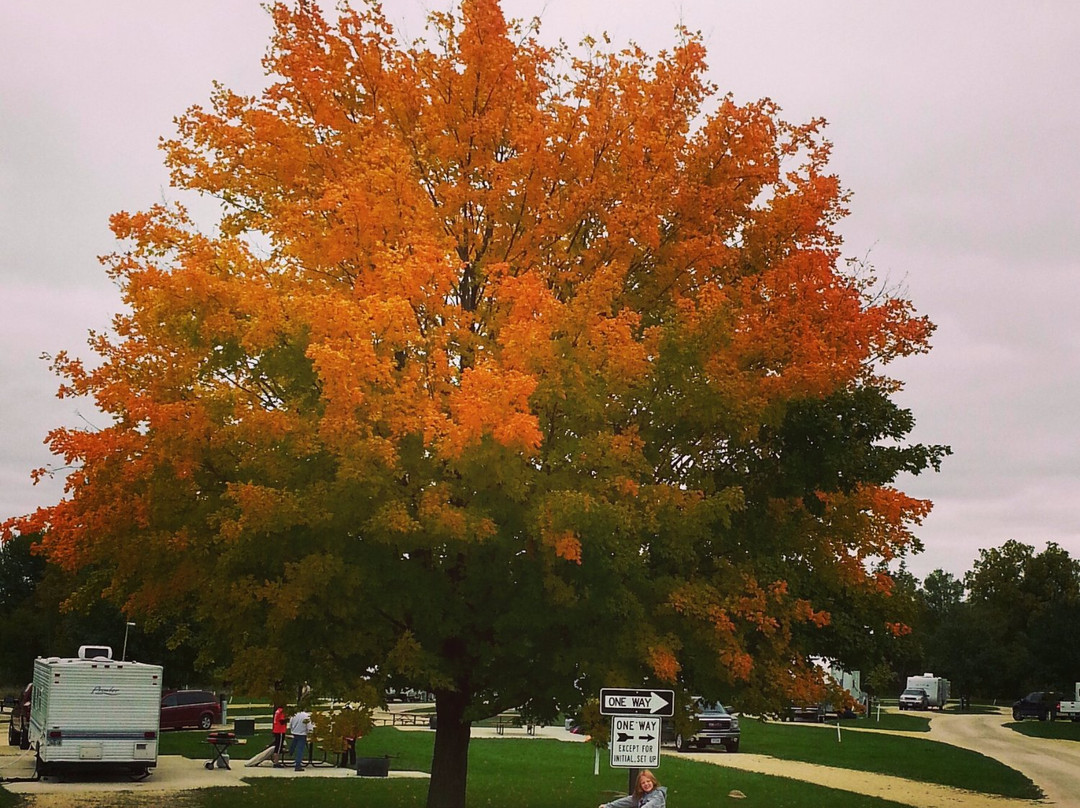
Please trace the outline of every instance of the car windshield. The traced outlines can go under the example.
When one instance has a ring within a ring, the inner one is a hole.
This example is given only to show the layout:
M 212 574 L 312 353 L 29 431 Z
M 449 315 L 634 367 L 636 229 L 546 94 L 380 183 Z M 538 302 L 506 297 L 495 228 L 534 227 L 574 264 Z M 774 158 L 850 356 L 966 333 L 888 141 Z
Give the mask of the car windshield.
M 712 713 L 727 714 L 727 710 L 720 702 L 714 703 L 698 702 L 697 707 L 698 711 L 702 713 Z
M 904 691 L 903 695 L 908 696 L 917 697 L 921 697 L 925 695 L 923 690 L 916 689 L 909 689 Z

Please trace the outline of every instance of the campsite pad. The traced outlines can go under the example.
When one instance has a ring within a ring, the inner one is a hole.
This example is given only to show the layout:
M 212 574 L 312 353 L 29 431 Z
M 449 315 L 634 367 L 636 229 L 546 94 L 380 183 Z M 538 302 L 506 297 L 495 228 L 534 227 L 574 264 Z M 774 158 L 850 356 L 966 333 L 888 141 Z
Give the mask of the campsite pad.
M 257 767 L 207 770 L 205 766 L 206 760 L 177 756 L 161 756 L 149 777 L 136 782 L 123 772 L 75 773 L 62 777 L 47 777 L 35 782 L 4 782 L 4 789 L 14 793 L 27 795 L 50 794 L 81 794 L 99 792 L 131 792 L 135 793 L 176 792 L 202 788 L 246 786 L 245 780 L 270 777 L 281 778 L 354 778 L 358 776 L 354 769 L 325 765 L 307 766 L 302 774 L 294 772 L 291 764 L 283 768 L 274 768 L 269 762 Z M 34 770 L 34 758 L 30 752 L 17 757 L 8 755 L 0 756 L 0 776 L 7 778 L 32 778 Z M 389 771 L 389 777 L 428 778 L 428 773 Z

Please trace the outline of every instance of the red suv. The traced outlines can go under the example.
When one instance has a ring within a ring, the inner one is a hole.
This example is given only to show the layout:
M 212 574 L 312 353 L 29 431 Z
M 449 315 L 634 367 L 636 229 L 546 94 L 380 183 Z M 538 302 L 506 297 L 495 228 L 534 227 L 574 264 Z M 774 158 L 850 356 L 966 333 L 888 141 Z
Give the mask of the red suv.
M 221 723 L 221 704 L 213 692 L 198 690 L 180 690 L 167 693 L 162 697 L 160 715 L 160 729 L 179 728 L 188 726 L 208 730 L 214 724 Z

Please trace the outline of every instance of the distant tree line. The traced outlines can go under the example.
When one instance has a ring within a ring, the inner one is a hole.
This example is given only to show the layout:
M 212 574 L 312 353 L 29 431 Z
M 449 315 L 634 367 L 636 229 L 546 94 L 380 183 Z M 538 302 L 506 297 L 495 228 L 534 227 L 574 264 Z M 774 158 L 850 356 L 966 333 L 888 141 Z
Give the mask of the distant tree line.
M 1080 643 L 1075 639 L 1080 620 L 1080 562 L 1054 542 L 1041 551 L 1017 541 L 1007 541 L 1000 547 L 981 550 L 972 568 L 960 578 L 937 568 L 921 581 L 903 567 L 893 574 L 893 614 L 904 620 L 906 631 L 876 632 L 866 628 L 882 618 L 866 612 L 880 605 L 869 599 L 834 597 L 830 624 L 818 630 L 818 641 L 844 668 L 863 670 L 863 685 L 874 695 L 889 698 L 900 692 L 907 676 L 930 672 L 951 679 L 953 695 L 1009 702 L 1034 689 L 1056 689 L 1068 693 L 1080 678 Z M 106 599 L 80 600 L 78 580 L 30 550 L 37 536 L 22 536 L 0 545 L 0 622 L 5 640 L 0 645 L 0 687 L 11 688 L 28 680 L 35 656 L 73 656 L 81 644 L 111 644 L 119 657 L 125 628 L 124 614 Z M 171 685 L 206 680 L 214 674 L 196 666 L 196 650 L 173 637 L 169 626 L 137 627 L 129 635 L 128 658 L 165 664 Z
M 33 660 L 39 656 L 75 656 L 80 644 L 111 645 L 116 659 L 121 657 L 127 620 L 119 608 L 103 597 L 89 599 L 76 593 L 84 590 L 78 575 L 68 573 L 32 550 L 37 535 L 25 535 L 0 543 L 0 641 L 0 689 L 9 690 L 23 686 L 32 676 Z M 193 650 L 175 640 L 167 626 L 149 627 L 139 625 L 128 632 L 127 658 L 165 665 L 166 685 L 177 686 L 197 682 L 206 683 L 206 675 L 196 675 Z
M 953 695 L 1009 701 L 1033 690 L 1053 689 L 1071 693 L 1075 682 L 1080 681 L 1080 642 L 1076 641 L 1080 618 L 1080 561 L 1071 558 L 1066 550 L 1051 541 L 1040 553 L 1033 547 L 1011 539 L 1000 547 L 981 550 L 972 568 L 960 578 L 939 569 L 932 572 L 921 582 L 903 568 L 896 576 L 895 596 L 904 601 L 910 632 L 887 639 L 875 649 L 881 656 L 867 660 L 868 683 L 876 694 L 886 697 L 898 694 L 907 676 L 930 672 L 951 679 Z

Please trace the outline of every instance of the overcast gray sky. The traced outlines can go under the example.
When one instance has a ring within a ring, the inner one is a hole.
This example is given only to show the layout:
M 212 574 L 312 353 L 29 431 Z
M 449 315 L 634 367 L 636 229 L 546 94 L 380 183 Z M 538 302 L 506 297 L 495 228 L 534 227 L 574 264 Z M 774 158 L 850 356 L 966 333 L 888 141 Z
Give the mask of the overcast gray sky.
M 939 473 L 903 481 L 902 488 L 936 503 L 920 532 L 927 550 L 909 563 L 919 578 L 937 566 L 961 575 L 982 549 L 1014 538 L 1037 546 L 1054 540 L 1080 559 L 1080 432 L 1073 404 L 1080 362 L 1080 221 L 1080 92 L 1080 4 L 1069 1 L 1016 3 L 895 1 L 735 0 L 504 0 L 508 17 L 542 18 L 541 39 L 574 43 L 606 30 L 617 45 L 633 40 L 652 53 L 672 45 L 678 23 L 704 33 L 712 79 L 741 102 L 769 96 L 793 122 L 823 115 L 835 146 L 833 167 L 854 195 L 843 230 L 846 255 L 865 257 L 939 326 L 931 354 L 898 363 L 892 371 L 907 383 L 899 402 L 915 411 L 919 441 L 951 444 L 955 452 Z M 95 258 L 112 249 L 107 216 L 173 198 L 156 141 L 172 132 L 172 117 L 208 98 L 214 79 L 245 93 L 259 90 L 270 24 L 257 0 L 4 0 L 0 10 L 0 517 L 25 512 L 59 497 L 59 481 L 32 486 L 29 471 L 52 461 L 42 439 L 53 425 L 102 422 L 88 405 L 55 399 L 56 380 L 38 356 L 65 348 L 84 353 L 87 329 L 105 329 L 120 300 Z M 450 4 L 384 0 L 385 11 L 408 39 L 422 35 L 425 10 Z

